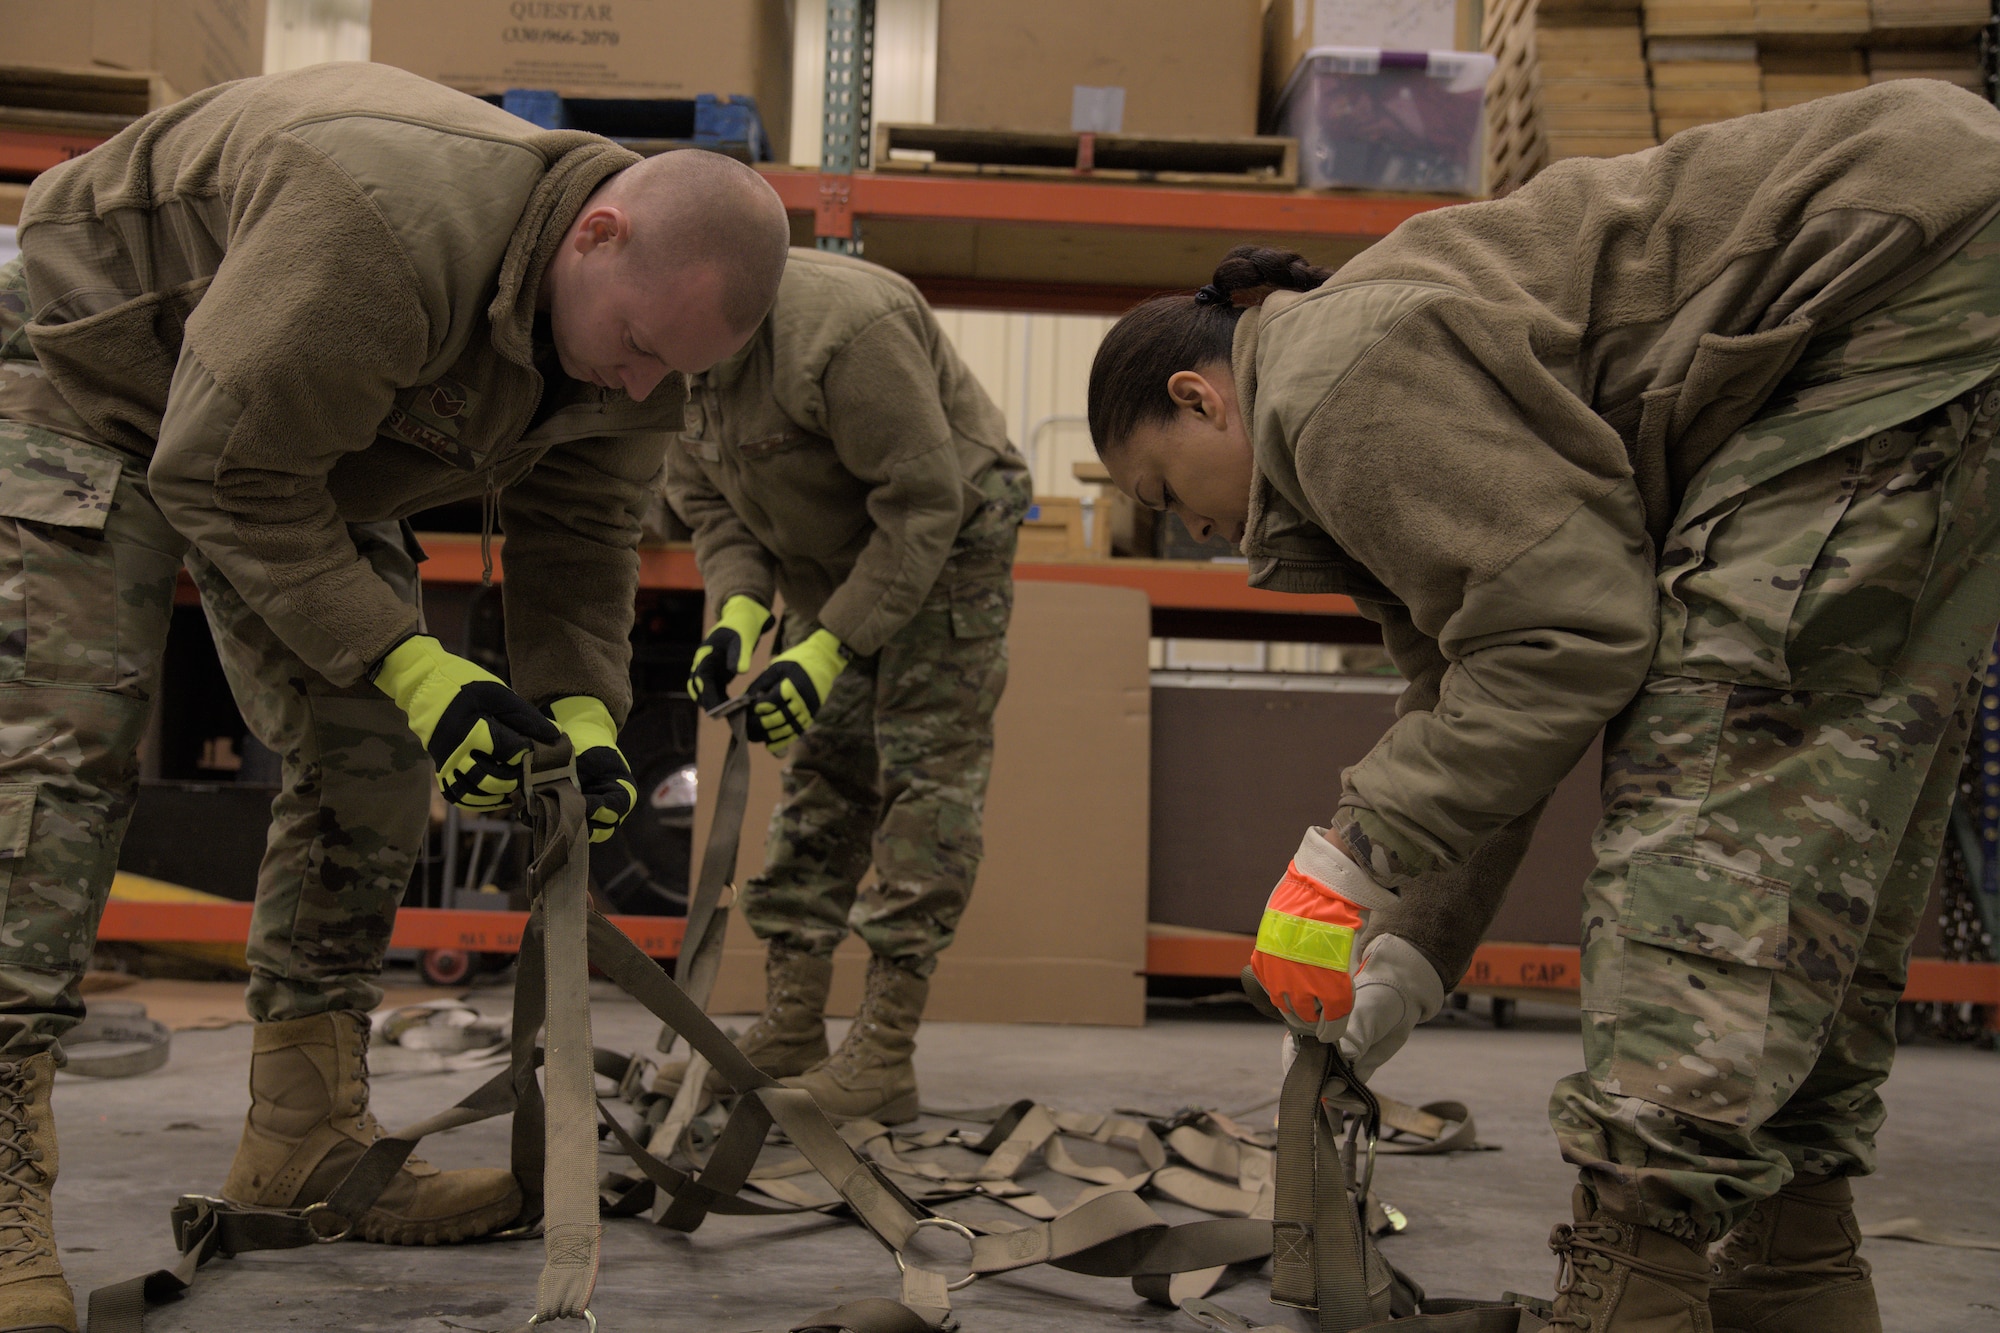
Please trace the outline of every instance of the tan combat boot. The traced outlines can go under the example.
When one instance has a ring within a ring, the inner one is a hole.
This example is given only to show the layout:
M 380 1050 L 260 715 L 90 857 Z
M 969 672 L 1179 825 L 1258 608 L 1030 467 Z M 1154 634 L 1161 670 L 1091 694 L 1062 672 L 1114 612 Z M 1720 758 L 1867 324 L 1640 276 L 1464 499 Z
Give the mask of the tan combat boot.
M 250 1073 L 251 1104 L 242 1138 L 222 1191 L 225 1198 L 240 1205 L 285 1209 L 302 1208 L 327 1199 L 361 1155 L 384 1132 L 370 1111 L 366 1060 L 369 1026 L 365 1015 L 342 1011 L 255 1025 Z M 521 1194 L 511 1172 L 490 1168 L 444 1171 L 412 1157 L 352 1231 L 358 1238 L 394 1244 L 441 1244 L 478 1238 L 510 1222 L 520 1210 Z
M 25 1058 L 0 1061 L 0 1333 L 75 1333 L 77 1326 L 72 1292 L 64 1276 L 55 1244 L 51 1193 L 57 1175 L 58 1151 L 50 1097 L 55 1066 L 53 1053 L 41 1052 Z
M 1551 1230 L 1550 1247 L 1560 1261 L 1553 1318 L 1547 1326 L 1599 1333 L 1714 1333 L 1708 1309 L 1709 1264 L 1703 1247 L 1600 1212 L 1585 1187 L 1578 1185 L 1573 1196 L 1576 1224 L 1560 1224 Z
M 1861 1240 L 1848 1178 L 1838 1177 L 1810 1183 L 1795 1181 L 1773 1197 L 1761 1201 L 1713 1250 L 1710 1305 L 1717 1333 L 1881 1333 L 1882 1327 L 1868 1264 L 1856 1254 Z
M 736 1045 L 755 1067 L 774 1079 L 803 1073 L 829 1057 L 824 1012 L 833 972 L 833 961 L 773 943 L 767 947 L 765 1010 Z M 689 1063 L 685 1058 L 664 1063 L 653 1078 L 652 1091 L 669 1099 L 677 1093 Z M 712 1070 L 704 1085 L 710 1097 L 726 1093 L 729 1084 Z
M 820 1107 L 836 1120 L 871 1119 L 889 1125 L 902 1124 L 918 1117 L 919 1097 L 912 1059 L 916 1034 L 928 994 L 928 981 L 881 956 L 873 956 L 868 969 L 863 1000 L 842 1046 L 824 1062 L 801 1076 L 783 1079 L 785 1085 L 809 1090 Z

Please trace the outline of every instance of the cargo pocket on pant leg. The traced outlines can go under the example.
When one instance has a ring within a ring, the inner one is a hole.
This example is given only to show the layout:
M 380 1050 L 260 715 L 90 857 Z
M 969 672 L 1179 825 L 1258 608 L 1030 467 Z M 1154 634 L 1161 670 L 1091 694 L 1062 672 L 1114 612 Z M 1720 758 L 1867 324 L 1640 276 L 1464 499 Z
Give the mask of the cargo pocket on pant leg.
M 11 902 L 13 885 L 18 869 L 25 863 L 30 843 L 37 798 L 38 783 L 0 783 L 0 939 L 4 939 L 4 927 Z
M 1757 1124 L 1771 1112 L 1761 1072 L 1775 970 L 1782 965 L 1787 937 L 1790 891 L 1787 885 L 1690 856 L 1642 853 L 1631 861 L 1625 905 L 1616 927 L 1623 953 L 1608 1090 L 1698 1118 L 1735 1125 Z
M 0 598 L 6 602 L 0 640 L 0 679 L 103 685 L 118 684 L 121 613 L 117 561 L 103 534 L 123 467 L 120 459 L 108 449 L 78 443 L 37 427 L 0 420 L 0 519 L 7 529 L 0 537 Z

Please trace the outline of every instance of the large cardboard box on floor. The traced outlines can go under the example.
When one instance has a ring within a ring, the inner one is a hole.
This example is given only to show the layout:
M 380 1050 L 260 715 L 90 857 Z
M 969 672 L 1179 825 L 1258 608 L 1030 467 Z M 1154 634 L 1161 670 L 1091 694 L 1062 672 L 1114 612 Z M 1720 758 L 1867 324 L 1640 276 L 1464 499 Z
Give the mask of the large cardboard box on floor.
M 82 69 L 99 68 L 155 72 L 180 96 L 217 84 L 263 73 L 267 0 L 0 0 L 0 63 Z
M 1019 584 L 1009 641 L 1010 677 L 996 717 L 996 752 L 984 823 L 985 852 L 971 904 L 933 979 L 927 1017 L 938 1020 L 1140 1025 L 1144 1018 L 1150 746 L 1149 603 L 1137 590 L 1025 581 Z M 739 916 L 732 914 L 721 973 L 709 1009 L 719 1013 L 755 1012 L 763 1001 L 763 947 Z M 735 882 L 739 887 L 763 867 L 766 830 L 779 793 L 781 766 L 761 745 L 754 752 L 750 797 Z M 851 1015 L 859 997 L 867 950 L 851 936 L 838 951 L 830 1013 Z M 713 792 L 727 740 L 725 727 L 704 723 L 700 744 L 701 792 Z M 709 808 L 705 802 L 696 814 L 695 855 L 706 844 Z M 768 638 L 750 677 L 769 653 Z
M 1262 85 L 1265 113 L 1273 112 L 1290 77 L 1307 51 L 1324 46 L 1367 47 L 1398 51 L 1480 51 L 1481 0 L 1271 0 L 1264 17 Z
M 549 89 L 568 97 L 691 98 L 700 93 L 753 95 L 779 160 L 785 160 L 790 121 L 792 30 L 786 0 L 614 0 L 377 0 L 371 15 L 371 58 L 474 94 L 494 94 L 517 88 Z
M 1260 0 L 1009 0 L 939 0 L 935 121 L 940 125 L 1058 133 L 1072 129 L 1079 89 L 1120 89 L 1123 112 L 1116 133 L 1172 136 L 1245 136 L 1257 133 Z M 1111 131 L 1112 125 L 1094 123 L 1077 127 Z

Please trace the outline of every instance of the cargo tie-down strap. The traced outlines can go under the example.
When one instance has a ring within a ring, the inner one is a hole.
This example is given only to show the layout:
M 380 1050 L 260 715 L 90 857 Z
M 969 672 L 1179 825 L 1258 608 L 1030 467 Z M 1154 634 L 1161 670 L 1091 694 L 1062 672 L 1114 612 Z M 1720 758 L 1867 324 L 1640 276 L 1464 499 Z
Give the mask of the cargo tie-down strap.
M 423 1136 L 513 1112 L 512 1164 L 526 1201 L 512 1236 L 543 1235 L 546 1259 L 529 1328 L 575 1319 L 590 1325 L 602 1218 L 654 1210 L 657 1225 L 692 1232 L 710 1215 L 779 1215 L 818 1210 L 852 1216 L 886 1247 L 902 1272 L 900 1300 L 855 1300 L 795 1324 L 796 1333 L 916 1333 L 953 1327 L 949 1292 L 984 1277 L 1045 1263 L 1087 1275 L 1127 1278 L 1144 1298 L 1181 1307 L 1216 1329 L 1252 1327 L 1203 1299 L 1231 1268 L 1273 1260 L 1273 1299 L 1318 1309 L 1321 1333 L 1344 1333 L 1394 1317 L 1407 1333 L 1527 1333 L 1541 1323 L 1518 1306 L 1430 1303 L 1375 1250 L 1372 1228 L 1394 1228 L 1398 1215 L 1374 1202 L 1353 1170 L 1365 1134 L 1370 1171 L 1383 1105 L 1355 1083 L 1333 1049 L 1307 1042 L 1286 1080 L 1276 1138 L 1216 1113 L 1076 1115 L 1028 1103 L 941 1115 L 971 1128 L 895 1132 L 866 1120 L 837 1127 L 804 1090 L 784 1087 L 756 1069 L 702 1010 L 717 970 L 748 786 L 748 747 L 741 710 L 727 714 L 732 733 L 676 980 L 588 904 L 588 831 L 566 741 L 536 749 L 525 792 L 537 850 L 528 880 L 534 897 L 515 982 L 511 1065 L 447 1111 L 376 1141 L 325 1201 L 297 1210 L 250 1209 L 205 1196 L 185 1196 L 171 1214 L 178 1264 L 90 1294 L 91 1333 L 138 1333 L 144 1308 L 186 1293 L 203 1263 L 218 1256 L 343 1240 L 382 1194 Z M 644 1085 L 644 1061 L 591 1049 L 587 972 L 592 966 L 644 1006 L 693 1051 L 680 1093 L 647 1146 L 596 1095 L 600 1074 L 631 1092 Z M 1418 1151 L 1475 1146 L 1471 1117 L 1455 1104 L 1395 1109 L 1389 1122 Z M 906 1250 L 920 1230 L 953 1231 L 970 1243 L 970 1270 L 955 1282 L 911 1262 Z M 1064 1209 L 1014 1181 L 1034 1155 L 1052 1170 L 1088 1187 Z M 704 1064 L 735 1094 L 722 1128 L 695 1148 Z M 978 1197 L 1006 1205 L 1022 1220 L 973 1226 L 931 1206 Z M 1137 1160 L 1136 1171 L 1079 1161 L 1065 1139 L 1122 1147 Z M 639 1171 L 598 1181 L 599 1121 Z M 1217 1214 L 1213 1219 L 1169 1226 L 1140 1190 Z M 981 1162 L 969 1171 L 931 1160 L 933 1149 L 970 1150 Z M 775 1128 L 791 1152 L 765 1159 Z

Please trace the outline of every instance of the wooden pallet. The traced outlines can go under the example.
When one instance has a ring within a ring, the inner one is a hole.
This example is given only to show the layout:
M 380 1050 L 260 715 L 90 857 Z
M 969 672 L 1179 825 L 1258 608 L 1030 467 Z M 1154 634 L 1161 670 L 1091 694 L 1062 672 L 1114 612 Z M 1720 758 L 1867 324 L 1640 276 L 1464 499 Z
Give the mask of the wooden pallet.
M 1495 56 L 1496 70 L 1488 86 L 1486 106 L 1486 190 L 1494 196 L 1504 195 L 1525 182 L 1547 161 L 1547 146 L 1538 116 L 1539 84 L 1535 42 L 1536 0 L 1498 0 L 1485 9 L 1481 47 Z
M 125 128 L 141 114 L 177 99 L 171 88 L 158 75 L 91 69 L 70 69 L 0 64 L 0 176 L 24 180 L 86 151 Z
M 1297 140 L 1277 137 L 1169 137 L 1076 133 L 1034 133 L 884 122 L 875 126 L 871 165 L 877 172 L 908 172 L 954 176 L 997 176 L 1041 179 L 1155 183 L 1204 187 L 1295 188 L 1297 181 Z
M 68 69 L 0 64 L 0 120 L 14 128 L 32 128 L 53 131 L 114 133 L 147 112 L 175 100 L 175 94 L 159 76 L 141 72 L 132 73 L 103 70 Z

